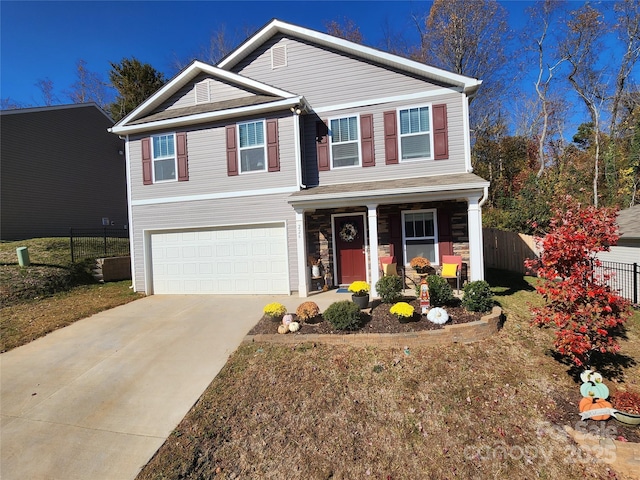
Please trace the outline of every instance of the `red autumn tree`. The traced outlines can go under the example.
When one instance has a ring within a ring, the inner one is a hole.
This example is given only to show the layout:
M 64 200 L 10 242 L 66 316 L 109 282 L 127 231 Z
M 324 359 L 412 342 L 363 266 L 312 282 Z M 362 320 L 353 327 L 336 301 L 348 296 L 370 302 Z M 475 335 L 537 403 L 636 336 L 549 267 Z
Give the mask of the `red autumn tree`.
M 540 280 L 536 289 L 545 300 L 545 306 L 534 309 L 533 325 L 553 327 L 556 331 L 555 349 L 561 354 L 568 357 L 577 366 L 589 366 L 592 352 L 615 353 L 620 348 L 614 337 L 616 329 L 621 326 L 630 314 L 629 302 L 611 290 L 607 284 L 610 274 L 596 272 L 601 263 L 596 257 L 597 252 L 608 251 L 611 245 L 615 245 L 619 237 L 616 221 L 617 211 L 611 208 L 582 207 L 570 197 L 566 197 L 562 206 L 557 209 L 549 227 L 549 232 L 537 242 L 543 248 L 539 259 L 526 261 L 526 266 L 535 270 Z

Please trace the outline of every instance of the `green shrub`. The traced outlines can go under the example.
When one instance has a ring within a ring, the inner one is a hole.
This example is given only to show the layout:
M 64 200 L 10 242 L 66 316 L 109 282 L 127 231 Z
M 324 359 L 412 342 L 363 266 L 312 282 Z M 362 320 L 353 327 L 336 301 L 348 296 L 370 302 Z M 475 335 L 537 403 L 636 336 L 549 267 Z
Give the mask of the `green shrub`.
M 354 330 L 360 328 L 361 313 L 360 308 L 355 303 L 345 300 L 341 301 L 335 302 L 328 307 L 323 314 L 323 318 L 329 322 L 336 330 Z
M 469 311 L 482 312 L 490 311 L 494 304 L 489 284 L 485 281 L 473 281 L 464 286 L 464 293 L 462 301 L 462 305 Z
M 402 295 L 402 279 L 398 276 L 385 276 L 380 278 L 376 284 L 376 289 L 383 303 L 394 303 L 401 299 Z
M 435 307 L 440 307 L 449 305 L 454 299 L 453 291 L 447 279 L 436 275 L 432 275 L 427 278 L 429 289 L 430 304 Z

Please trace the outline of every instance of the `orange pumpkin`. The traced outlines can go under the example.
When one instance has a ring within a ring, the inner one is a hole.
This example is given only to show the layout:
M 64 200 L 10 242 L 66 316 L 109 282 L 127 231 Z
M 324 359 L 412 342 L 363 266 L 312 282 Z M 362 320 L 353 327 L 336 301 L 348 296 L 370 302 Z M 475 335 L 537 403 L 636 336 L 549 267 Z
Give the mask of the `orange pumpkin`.
M 590 397 L 583 397 L 579 405 L 579 410 L 581 413 L 596 409 L 609 408 L 613 408 L 611 403 L 603 399 L 597 399 Z M 590 418 L 593 420 L 606 420 L 610 418 L 610 415 L 606 414 L 607 415 L 597 415 Z

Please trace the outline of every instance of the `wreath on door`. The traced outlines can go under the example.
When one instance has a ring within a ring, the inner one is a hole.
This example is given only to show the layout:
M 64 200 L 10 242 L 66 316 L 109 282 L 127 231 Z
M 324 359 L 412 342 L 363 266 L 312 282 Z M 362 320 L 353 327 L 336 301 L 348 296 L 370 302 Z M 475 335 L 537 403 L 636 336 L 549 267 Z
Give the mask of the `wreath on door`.
M 344 223 L 339 233 L 341 239 L 346 242 L 350 242 L 354 241 L 358 233 L 356 226 L 351 223 Z

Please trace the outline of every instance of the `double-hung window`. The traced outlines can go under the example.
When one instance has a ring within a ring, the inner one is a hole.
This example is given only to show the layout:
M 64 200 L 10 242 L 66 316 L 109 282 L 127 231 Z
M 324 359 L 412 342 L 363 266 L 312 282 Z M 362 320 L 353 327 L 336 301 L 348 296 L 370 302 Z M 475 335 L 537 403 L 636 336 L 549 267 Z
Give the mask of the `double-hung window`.
M 265 122 L 262 120 L 238 124 L 239 140 L 240 172 L 242 173 L 266 170 L 266 155 L 265 132 Z
M 330 135 L 332 166 L 334 168 L 356 166 L 360 164 L 360 151 L 358 129 L 358 121 L 357 116 L 334 119 L 330 119 Z
M 400 136 L 400 155 L 401 161 L 405 161 L 421 159 L 432 159 L 432 143 L 431 116 L 430 107 L 420 107 L 404 109 L 399 110 Z
M 403 232 L 405 252 L 405 264 L 408 264 L 412 258 L 419 256 L 426 258 L 433 264 L 438 263 L 436 214 L 436 210 L 403 211 Z
M 154 182 L 159 182 L 176 180 L 177 164 L 177 159 L 175 149 L 175 134 L 170 134 L 160 135 L 152 137 L 152 154 Z

